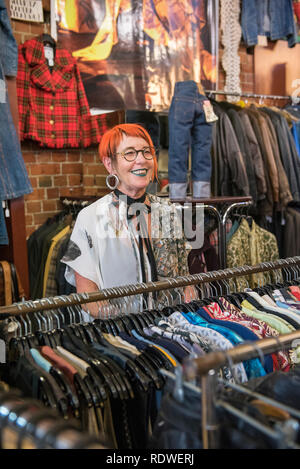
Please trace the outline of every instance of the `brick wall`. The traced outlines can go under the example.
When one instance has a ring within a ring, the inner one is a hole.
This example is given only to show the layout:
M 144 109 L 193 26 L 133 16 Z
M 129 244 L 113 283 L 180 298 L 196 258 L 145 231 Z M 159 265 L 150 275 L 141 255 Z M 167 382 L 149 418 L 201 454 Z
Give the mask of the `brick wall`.
M 70 196 L 101 196 L 108 191 L 105 184 L 106 171 L 98 156 L 97 146 L 86 149 L 54 150 L 41 148 L 33 142 L 22 142 L 21 147 L 24 160 L 33 189 L 32 193 L 24 197 L 25 205 L 26 231 L 28 236 L 42 224 L 48 218 L 52 216 L 63 208 L 61 199 Z M 44 33 L 50 34 L 50 22 L 46 20 L 45 24 L 37 24 L 11 20 L 14 35 L 18 44 Z M 43 0 L 45 16 L 49 21 L 50 0 Z
M 33 188 L 33 192 L 25 197 L 25 212 L 27 237 L 49 217 L 61 210 L 63 206 L 61 199 L 70 196 L 100 196 L 107 192 L 105 185 L 105 179 L 106 171 L 103 165 L 100 163 L 96 147 L 83 150 L 71 150 L 65 151 L 42 149 L 34 143 L 28 142 L 22 144 L 22 152 L 30 180 Z
M 25 203 L 26 229 L 27 237 L 49 217 L 60 211 L 62 207 L 61 198 L 69 196 L 80 196 L 84 195 L 95 196 L 102 196 L 108 191 L 105 184 L 106 170 L 99 160 L 96 147 L 82 150 L 54 151 L 47 149 L 42 149 L 35 144 L 30 142 L 22 143 L 22 150 L 24 159 L 33 188 L 33 193 L 24 197 Z M 43 0 L 43 5 L 47 20 L 43 25 L 11 20 L 13 31 L 18 44 L 38 35 L 45 33 L 50 34 L 50 0 Z M 253 56 L 247 54 L 245 48 L 241 46 L 240 50 L 241 62 L 241 84 L 243 91 L 254 92 L 254 65 Z M 220 50 L 219 81 L 219 89 L 223 89 L 225 78 L 221 63 L 221 59 L 223 50 L 221 45 Z

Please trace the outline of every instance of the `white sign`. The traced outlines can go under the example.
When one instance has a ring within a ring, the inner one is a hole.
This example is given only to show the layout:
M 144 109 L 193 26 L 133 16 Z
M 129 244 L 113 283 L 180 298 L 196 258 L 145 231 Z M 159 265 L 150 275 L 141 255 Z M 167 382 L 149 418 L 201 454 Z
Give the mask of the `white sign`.
M 43 11 L 42 0 L 10 0 L 10 11 L 12 20 L 13 19 L 34 22 L 44 22 Z

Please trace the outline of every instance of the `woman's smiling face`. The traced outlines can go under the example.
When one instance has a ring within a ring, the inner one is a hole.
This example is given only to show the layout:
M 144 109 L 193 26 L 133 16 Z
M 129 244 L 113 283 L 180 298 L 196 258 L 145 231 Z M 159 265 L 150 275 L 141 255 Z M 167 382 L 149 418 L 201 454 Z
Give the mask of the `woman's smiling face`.
M 139 151 L 135 161 L 127 161 L 123 155 L 131 149 L 142 150 L 149 147 L 148 141 L 140 137 L 125 136 L 117 148 L 117 153 L 111 161 L 111 173 L 117 175 L 120 181 L 118 189 L 125 194 L 133 198 L 138 198 L 143 195 L 153 176 L 154 164 L 154 159 L 146 159 L 141 151 Z

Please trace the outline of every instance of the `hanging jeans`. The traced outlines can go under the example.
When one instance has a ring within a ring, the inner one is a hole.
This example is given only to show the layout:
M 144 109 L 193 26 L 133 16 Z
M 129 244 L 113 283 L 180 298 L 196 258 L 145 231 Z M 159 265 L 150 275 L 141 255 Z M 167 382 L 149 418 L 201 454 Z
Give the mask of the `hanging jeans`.
M 0 0 L 0 42 L 1 46 L 0 51 L 0 199 L 5 200 L 17 198 L 33 191 L 28 175 L 27 170 L 22 155 L 19 141 L 11 113 L 8 97 L 5 76 L 9 76 L 13 77 L 17 75 L 18 55 L 18 48 L 12 32 L 10 23 L 4 0 Z
M 190 146 L 192 159 L 191 176 L 193 183 L 193 197 L 210 197 L 211 159 L 212 131 L 212 123 L 207 122 L 203 107 L 203 103 L 208 101 L 207 97 L 199 93 L 196 82 L 192 81 L 176 82 L 172 100 L 169 112 L 169 143 L 168 170 L 170 194 L 170 198 L 185 198 L 186 192 L 189 152 Z

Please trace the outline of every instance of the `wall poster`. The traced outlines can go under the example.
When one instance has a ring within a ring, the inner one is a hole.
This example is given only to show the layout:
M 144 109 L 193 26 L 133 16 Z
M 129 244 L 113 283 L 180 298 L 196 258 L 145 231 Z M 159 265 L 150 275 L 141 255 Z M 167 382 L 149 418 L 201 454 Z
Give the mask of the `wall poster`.
M 218 0 L 54 0 L 57 35 L 57 40 L 70 51 L 77 60 L 90 107 L 106 110 L 127 109 L 161 111 L 168 110 L 173 95 L 175 82 L 190 80 L 201 82 L 205 89 L 217 89 L 218 39 Z

